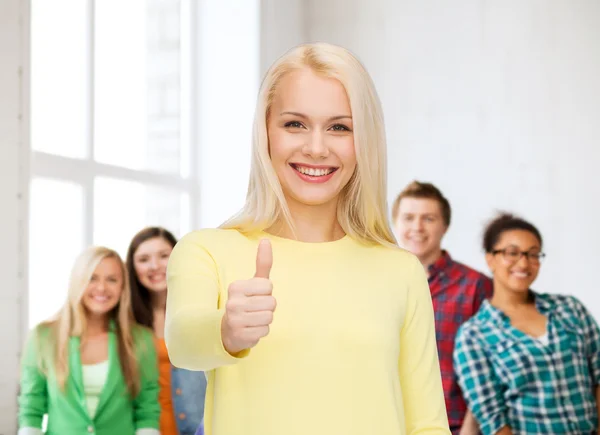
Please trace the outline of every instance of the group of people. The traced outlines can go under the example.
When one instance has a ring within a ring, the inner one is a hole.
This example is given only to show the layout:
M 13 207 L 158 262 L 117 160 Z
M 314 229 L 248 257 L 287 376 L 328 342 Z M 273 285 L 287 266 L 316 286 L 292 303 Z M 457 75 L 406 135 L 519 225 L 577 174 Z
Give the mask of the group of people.
M 450 225 L 451 217 L 450 203 L 435 185 L 415 181 L 404 189 L 393 204 L 392 213 L 400 244 L 417 256 L 426 270 L 434 308 L 438 351 L 450 430 L 456 435 L 497 434 L 596 434 L 599 428 L 600 336 L 596 321 L 575 297 L 537 293 L 532 288 L 544 257 L 542 235 L 534 225 L 512 214 L 504 213 L 491 220 L 483 233 L 482 246 L 492 279 L 456 261 L 441 247 L 443 237 Z
M 430 183 L 412 182 L 397 198 L 388 219 L 385 129 L 381 105 L 369 74 L 351 52 L 328 43 L 298 45 L 280 58 L 269 68 L 259 91 L 252 144 L 252 159 L 247 199 L 241 211 L 218 228 L 193 231 L 177 242 L 165 229 L 145 229 L 133 239 L 124 263 L 112 249 L 90 248 L 75 262 L 66 306 L 55 319 L 37 326 L 27 344 L 23 360 L 19 411 L 20 435 L 39 433 L 43 414 L 49 414 L 47 434 L 183 435 L 197 430 L 208 435 L 394 435 L 557 434 L 586 435 L 597 434 L 600 374 L 600 334 L 595 320 L 576 298 L 532 291 L 543 257 L 542 235 L 534 225 L 514 215 L 503 214 L 489 222 L 482 243 L 491 278 L 454 260 L 441 246 L 451 220 L 451 205 L 438 189 Z
M 78 255 L 71 272 L 67 300 L 56 316 L 34 328 L 25 347 L 21 372 L 19 402 L 19 435 L 42 435 L 43 418 L 47 415 L 46 434 L 147 435 L 194 435 L 203 433 L 204 397 L 206 386 L 205 373 L 177 368 L 171 364 L 164 339 L 164 325 L 167 293 L 166 270 L 170 254 L 177 241 L 171 232 L 161 227 L 150 227 L 142 230 L 132 238 L 124 262 L 116 250 L 94 245 Z

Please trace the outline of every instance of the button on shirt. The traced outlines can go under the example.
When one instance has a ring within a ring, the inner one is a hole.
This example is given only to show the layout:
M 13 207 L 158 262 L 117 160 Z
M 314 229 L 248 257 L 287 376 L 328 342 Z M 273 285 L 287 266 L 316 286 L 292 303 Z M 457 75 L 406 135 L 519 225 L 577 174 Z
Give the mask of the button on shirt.
M 595 392 L 600 380 L 600 332 L 594 319 L 582 304 L 576 298 L 569 296 L 538 294 L 532 292 L 538 311 L 547 317 L 548 341 L 545 343 L 512 327 L 506 315 L 485 301 L 477 314 L 462 326 L 457 337 L 454 361 L 460 385 L 471 410 L 480 424 L 480 430 L 485 435 L 494 434 L 505 425 L 510 426 L 514 434 L 540 435 L 563 434 L 578 435 L 595 433 L 598 423 Z

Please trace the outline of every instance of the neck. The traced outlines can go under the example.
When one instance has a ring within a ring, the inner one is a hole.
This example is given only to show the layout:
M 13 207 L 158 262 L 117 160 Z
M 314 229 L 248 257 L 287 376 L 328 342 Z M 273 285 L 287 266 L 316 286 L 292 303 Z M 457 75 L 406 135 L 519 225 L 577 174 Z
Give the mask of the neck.
M 531 303 L 531 299 L 529 291 L 525 292 L 515 292 L 505 288 L 494 280 L 494 291 L 490 302 L 493 306 L 506 313 L 509 313 L 518 309 Z
M 167 291 L 165 290 L 166 291 L 154 292 L 150 292 L 152 310 L 155 311 L 165 311 L 166 309 Z
M 343 238 L 345 234 L 337 219 L 337 203 L 334 201 L 330 203 L 317 206 L 300 205 L 288 200 L 289 207 L 295 229 L 293 230 L 283 218 L 266 231 L 280 237 L 298 240 L 298 241 L 315 243 L 322 242 L 330 242 Z
M 109 328 L 109 318 L 106 316 L 101 316 L 89 315 L 86 320 L 86 336 L 95 336 L 103 334 L 107 332 Z
M 438 247 L 438 248 L 422 257 L 418 257 L 421 263 L 425 269 L 428 274 L 429 272 L 429 267 L 435 263 L 442 255 L 442 251 L 441 247 Z

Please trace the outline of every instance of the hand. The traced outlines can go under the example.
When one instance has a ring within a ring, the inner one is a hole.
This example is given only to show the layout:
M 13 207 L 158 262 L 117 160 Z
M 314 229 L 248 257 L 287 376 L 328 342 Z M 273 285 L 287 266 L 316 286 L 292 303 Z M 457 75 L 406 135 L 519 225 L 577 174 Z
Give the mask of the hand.
M 221 325 L 221 334 L 223 345 L 228 352 L 233 355 L 255 346 L 261 338 L 269 334 L 269 326 L 272 322 L 274 311 L 276 307 L 276 301 L 272 294 L 272 283 L 269 278 L 273 261 L 272 248 L 269 240 L 265 239 L 259 243 L 256 260 L 256 273 L 252 279 L 235 281 L 229 285 L 227 303 Z

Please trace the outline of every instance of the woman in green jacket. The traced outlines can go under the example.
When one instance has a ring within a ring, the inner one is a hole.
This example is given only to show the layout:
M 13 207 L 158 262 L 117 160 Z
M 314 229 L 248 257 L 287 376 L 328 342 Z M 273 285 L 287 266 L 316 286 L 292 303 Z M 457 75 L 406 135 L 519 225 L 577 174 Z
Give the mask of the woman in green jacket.
M 48 415 L 46 435 L 159 435 L 158 374 L 152 332 L 134 322 L 131 310 L 127 276 L 123 262 L 115 251 L 102 247 L 90 247 L 79 256 L 72 270 L 67 301 L 54 319 L 38 325 L 33 331 L 26 345 L 22 362 L 21 385 L 19 400 L 19 435 L 41 435 L 44 415 Z

